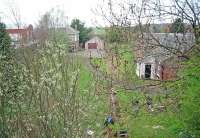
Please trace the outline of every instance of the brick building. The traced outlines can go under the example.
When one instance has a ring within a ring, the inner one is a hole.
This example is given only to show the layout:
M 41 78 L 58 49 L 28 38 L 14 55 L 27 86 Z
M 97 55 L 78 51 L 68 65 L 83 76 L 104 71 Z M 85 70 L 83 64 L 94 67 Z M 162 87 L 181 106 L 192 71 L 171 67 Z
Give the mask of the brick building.
M 6 29 L 7 32 L 11 38 L 12 44 L 13 46 L 18 47 L 23 46 L 27 46 L 31 45 L 31 44 L 33 40 L 33 27 L 34 26 L 30 25 L 26 28 L 10 29 Z

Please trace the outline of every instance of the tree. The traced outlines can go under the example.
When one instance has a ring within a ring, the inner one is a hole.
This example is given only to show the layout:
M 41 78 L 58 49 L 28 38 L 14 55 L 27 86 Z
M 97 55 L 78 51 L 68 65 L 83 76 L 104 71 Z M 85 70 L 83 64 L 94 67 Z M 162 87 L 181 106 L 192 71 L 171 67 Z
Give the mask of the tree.
M 79 41 L 80 43 L 84 43 L 89 39 L 89 35 L 92 30 L 93 29 L 85 27 L 85 23 L 82 22 L 78 19 L 73 19 L 71 23 L 71 27 L 79 31 Z
M 133 38 L 131 38 L 132 36 L 130 32 L 131 32 L 131 28 L 129 28 L 118 26 L 112 26 L 108 28 L 106 28 L 106 37 L 107 41 L 112 43 L 117 42 L 117 43 L 122 42 L 128 42 L 128 41 Z
M 14 25 L 19 29 L 20 28 L 24 25 L 23 24 L 20 11 L 19 7 L 16 1 L 11 0 L 7 0 L 6 2 L 5 0 L 5 3 L 7 7 L 8 10 L 4 11 L 6 16 L 10 18 L 9 19 L 13 24 Z
M 184 24 L 180 18 L 177 18 L 173 23 L 170 29 L 172 33 L 184 33 L 185 27 L 184 29 Z
M 155 22 L 160 22 L 164 23 L 165 22 L 169 22 L 169 19 L 178 19 L 185 23 L 189 24 L 191 26 L 195 36 L 196 42 L 198 42 L 198 38 L 200 37 L 199 26 L 200 28 L 200 4 L 199 0 L 170 0 L 166 1 L 156 0 L 138 0 L 132 1 L 126 0 L 122 2 L 116 2 L 112 0 L 105 0 L 102 6 L 98 6 L 99 10 L 98 11 L 99 14 L 103 16 L 103 18 L 111 24 L 119 25 L 124 26 L 130 26 L 136 24 L 138 24 L 142 31 L 142 26 L 154 23 Z
M 126 0 L 118 4 L 117 2 L 111 0 L 107 0 L 108 4 L 108 10 L 103 10 L 101 9 L 103 17 L 107 20 L 112 23 L 118 24 L 123 21 L 125 16 L 125 20 L 130 20 L 134 24 L 136 20 L 136 24 L 140 24 L 138 25 L 142 34 L 144 35 L 143 24 L 151 24 L 155 21 L 156 22 L 169 22 L 169 19 L 176 19 L 174 23 L 172 28 L 173 32 L 178 33 L 184 33 L 184 22 L 191 26 L 195 36 L 196 42 L 200 37 L 200 30 L 199 32 L 200 24 L 200 4 L 199 0 L 170 0 L 166 1 L 156 0 L 138 0 L 132 1 Z M 183 104 L 182 108 L 182 114 L 178 113 L 177 117 L 182 116 L 182 121 L 186 122 L 186 127 L 182 125 L 183 129 L 188 129 L 191 134 L 196 134 L 190 137 L 199 137 L 200 128 L 199 111 L 199 94 L 197 89 L 199 82 L 199 68 L 197 65 L 198 61 L 196 60 L 195 62 L 191 62 L 188 67 L 186 66 L 180 66 L 188 70 L 189 74 L 181 74 L 183 84 L 181 84 L 187 88 L 185 90 L 184 87 L 176 88 L 175 91 L 180 90 L 180 91 L 185 93 L 183 97 L 181 92 L 180 96 L 181 100 L 180 101 L 180 105 Z M 155 45 L 159 47 L 163 47 L 167 48 L 167 46 L 159 44 L 159 40 L 152 36 L 153 40 L 157 41 Z M 195 55 L 199 57 L 199 49 L 196 53 L 189 53 Z M 179 85 L 180 81 L 177 81 L 177 84 L 172 82 L 174 86 L 178 84 Z M 118 9 L 119 13 L 112 9 Z M 113 7 L 117 5 L 120 8 Z M 183 103 L 182 98 L 186 101 Z M 168 51 L 173 53 L 173 50 Z M 190 79 L 186 80 L 187 76 Z M 168 82 L 167 84 L 169 87 L 170 85 Z M 193 64 L 196 67 L 192 67 Z M 167 55 L 167 53 L 162 53 Z M 173 36 L 176 37 L 176 34 Z M 101 7 L 103 8 L 107 6 Z M 180 42 L 176 42 L 177 44 Z M 190 59 L 191 57 L 187 58 Z
M 58 9 L 53 9 L 48 12 L 47 12 L 43 15 L 39 21 L 38 25 L 35 32 L 36 39 L 39 40 L 40 43 L 43 44 L 47 41 L 50 42 L 55 46 L 60 46 L 64 48 L 66 48 L 68 45 L 68 37 L 64 28 L 66 27 L 66 24 L 64 12 Z
M 14 115 L 14 111 L 12 107 L 16 106 L 15 105 L 15 99 L 19 93 L 19 79 L 17 75 L 16 65 L 14 61 L 14 57 L 12 49 L 10 46 L 11 41 L 10 38 L 5 29 L 6 27 L 4 23 L 0 23 L 0 81 L 1 79 L 0 88 L 0 103 L 1 101 L 0 108 L 0 113 L 1 117 L 0 124 L 0 131 L 1 137 L 8 137 L 9 135 L 9 117 L 10 115 Z
M 153 9 L 148 11 L 148 12 L 152 14 L 151 19 L 155 20 L 153 19 L 159 18 L 165 20 L 174 18 L 177 20 L 173 23 L 175 27 L 176 26 L 174 29 L 178 29 L 178 30 L 175 31 L 182 32 L 184 28 L 183 21 L 191 26 L 195 36 L 196 42 L 198 42 L 198 38 L 200 37 L 200 34 L 198 30 L 200 25 L 200 2 L 197 0 L 169 0 L 168 4 L 167 4 L 164 2 L 152 0 L 147 4 L 147 7 L 151 7 L 148 9 Z M 177 27 L 179 26 L 179 29 Z
M 11 41 L 9 36 L 6 31 L 6 27 L 4 23 L 0 23 L 0 44 L 1 42 L 0 48 L 0 52 L 1 56 L 9 56 L 10 54 L 10 45 Z
M 113 27 L 108 28 L 106 31 L 106 35 L 107 41 L 112 42 L 110 43 L 115 42 L 120 42 L 121 38 L 120 35 L 121 37 L 120 33 L 120 29 L 116 27 L 113 26 Z

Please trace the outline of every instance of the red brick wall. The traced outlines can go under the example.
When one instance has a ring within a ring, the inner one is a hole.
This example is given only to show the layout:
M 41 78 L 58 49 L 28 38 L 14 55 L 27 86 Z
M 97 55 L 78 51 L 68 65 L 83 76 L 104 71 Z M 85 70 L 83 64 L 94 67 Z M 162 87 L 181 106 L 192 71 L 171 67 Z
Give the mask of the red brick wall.
M 162 69 L 162 80 L 171 80 L 176 78 L 176 70 L 173 68 L 169 66 L 163 66 Z

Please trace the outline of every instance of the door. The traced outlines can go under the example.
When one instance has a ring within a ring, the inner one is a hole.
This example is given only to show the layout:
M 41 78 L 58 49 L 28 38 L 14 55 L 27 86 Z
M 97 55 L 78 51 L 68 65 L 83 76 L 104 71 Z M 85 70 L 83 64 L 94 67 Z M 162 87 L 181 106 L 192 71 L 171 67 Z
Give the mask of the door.
M 97 43 L 88 43 L 88 49 L 97 49 Z
M 150 79 L 151 77 L 151 65 L 147 64 L 146 66 L 145 64 L 145 77 L 146 79 Z

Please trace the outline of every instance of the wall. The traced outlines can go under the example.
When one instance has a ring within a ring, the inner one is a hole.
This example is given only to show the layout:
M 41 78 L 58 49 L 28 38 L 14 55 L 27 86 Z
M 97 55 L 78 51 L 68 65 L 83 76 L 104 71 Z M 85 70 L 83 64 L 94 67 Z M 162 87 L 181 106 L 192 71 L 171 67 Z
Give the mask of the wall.
M 167 60 L 162 63 L 162 79 L 165 80 L 172 80 L 176 78 L 177 76 L 177 71 L 180 67 L 179 66 L 179 59 L 175 57 L 176 58 L 171 58 Z
M 151 57 L 149 57 L 144 60 L 137 63 L 136 72 L 137 76 L 141 78 L 141 79 L 145 79 L 145 65 L 149 64 L 150 66 L 151 64 L 151 79 L 158 79 L 157 74 L 159 73 L 158 71 L 158 67 L 155 61 L 155 58 Z
M 170 64 L 172 65 L 166 64 L 162 65 L 158 64 L 152 60 L 153 61 L 149 60 L 149 62 L 145 62 L 137 63 L 136 72 L 137 76 L 142 79 L 146 79 L 144 78 L 145 76 L 145 66 L 146 64 L 150 64 L 151 66 L 151 79 L 156 80 L 160 79 L 161 80 L 172 80 L 176 78 L 177 70 L 174 66 L 174 65 Z
M 166 66 L 165 66 L 163 70 L 163 74 L 162 79 L 165 80 L 171 80 L 176 78 L 176 72 L 173 68 Z

